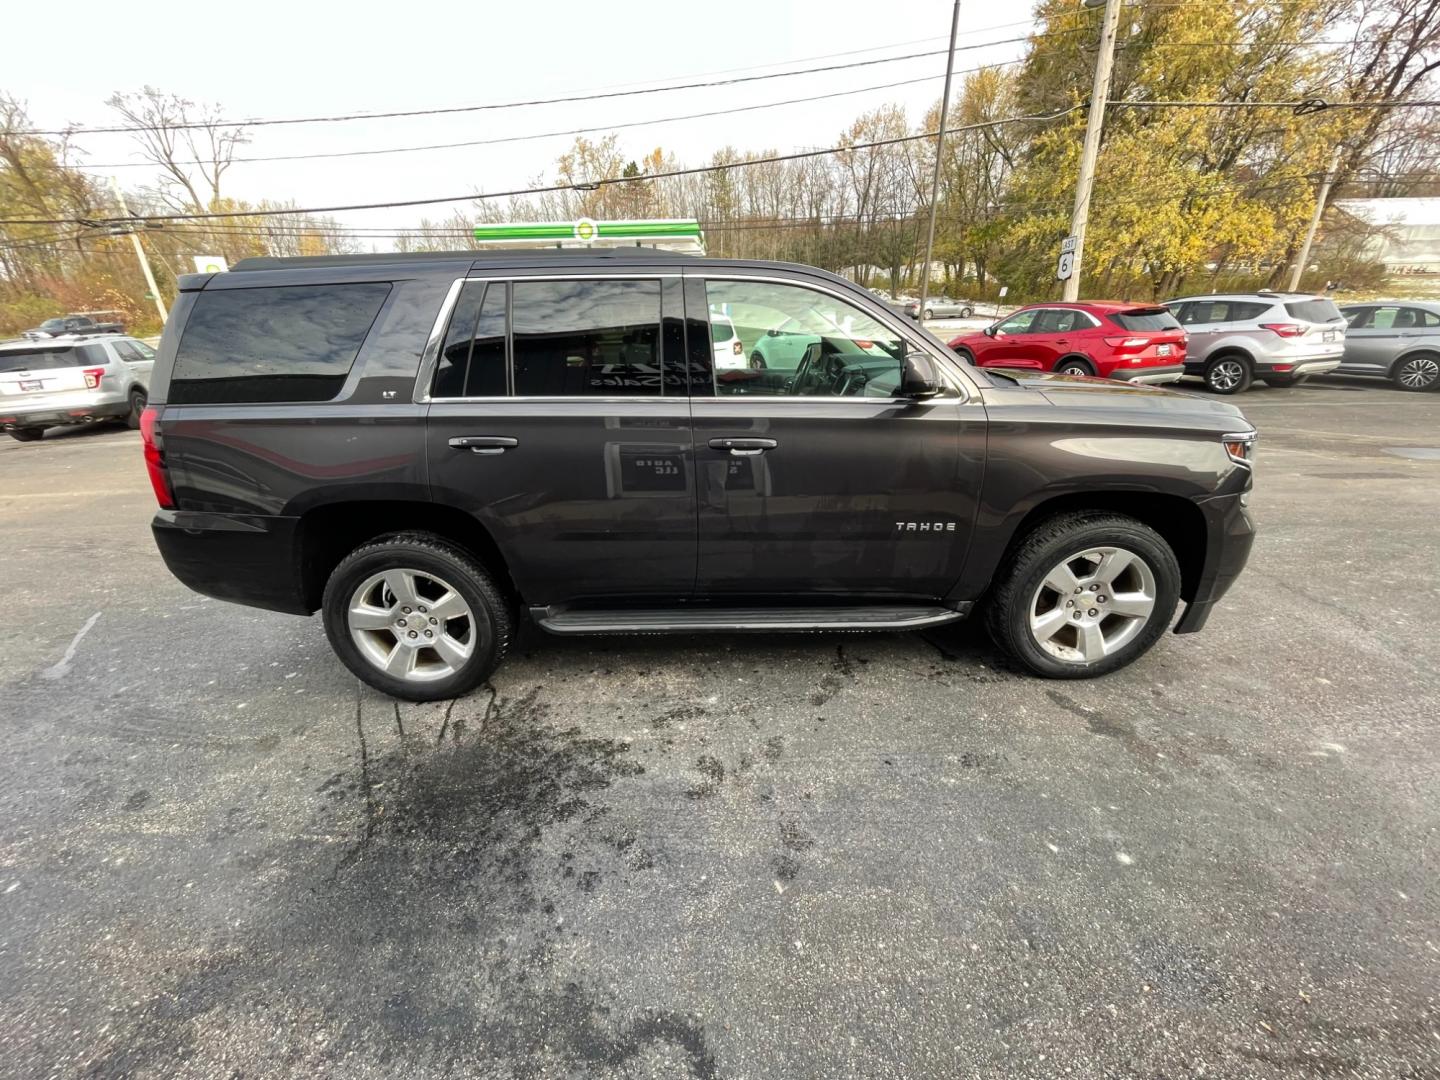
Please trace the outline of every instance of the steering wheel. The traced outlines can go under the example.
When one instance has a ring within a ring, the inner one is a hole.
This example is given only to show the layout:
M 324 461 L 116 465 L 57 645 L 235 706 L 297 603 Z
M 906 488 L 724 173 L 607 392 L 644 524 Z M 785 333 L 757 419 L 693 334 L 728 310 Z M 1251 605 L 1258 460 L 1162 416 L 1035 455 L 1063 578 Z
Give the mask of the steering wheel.
M 803 388 L 808 377 L 815 358 L 819 355 L 821 348 L 820 342 L 815 342 L 806 348 L 796 372 L 791 381 L 788 390 L 789 395 L 800 396 L 804 394 Z

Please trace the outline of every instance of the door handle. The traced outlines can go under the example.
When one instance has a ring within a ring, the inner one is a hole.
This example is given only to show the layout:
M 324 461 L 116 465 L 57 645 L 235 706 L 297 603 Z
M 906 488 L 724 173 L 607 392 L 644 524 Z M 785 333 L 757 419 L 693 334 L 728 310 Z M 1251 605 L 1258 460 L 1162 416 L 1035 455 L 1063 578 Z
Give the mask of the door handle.
M 518 446 L 518 440 L 510 437 L 492 436 L 461 436 L 449 439 L 448 444 L 452 449 L 461 450 L 467 449 L 476 454 L 493 455 L 504 453 L 506 449 Z
M 767 450 L 778 446 L 777 440 L 768 438 L 723 437 L 710 439 L 709 446 L 713 449 L 727 451 L 733 456 L 756 456 Z

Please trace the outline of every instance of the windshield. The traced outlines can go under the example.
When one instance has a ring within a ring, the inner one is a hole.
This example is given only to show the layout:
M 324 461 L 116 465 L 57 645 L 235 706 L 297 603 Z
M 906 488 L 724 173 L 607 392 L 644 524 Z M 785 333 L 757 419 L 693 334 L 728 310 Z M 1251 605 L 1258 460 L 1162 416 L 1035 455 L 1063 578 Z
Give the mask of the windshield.
M 60 318 L 53 318 L 44 321 L 39 328 L 48 330 L 55 329 L 61 329 L 64 325 L 64 320 Z
M 1112 317 L 1119 326 L 1130 331 L 1159 331 L 1179 329 L 1181 324 L 1165 309 L 1156 310 L 1140 310 L 1114 314 Z
M 81 366 L 74 346 L 57 349 L 9 350 L 0 353 L 0 374 L 73 367 Z

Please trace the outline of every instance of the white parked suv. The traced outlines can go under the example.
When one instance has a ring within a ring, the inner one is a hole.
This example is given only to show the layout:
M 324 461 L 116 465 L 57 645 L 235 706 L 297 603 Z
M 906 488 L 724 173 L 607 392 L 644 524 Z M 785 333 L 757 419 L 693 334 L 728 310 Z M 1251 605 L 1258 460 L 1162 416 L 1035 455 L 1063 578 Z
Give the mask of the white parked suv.
M 1312 375 L 1327 373 L 1338 367 L 1345 350 L 1346 320 L 1331 299 L 1313 294 L 1265 292 L 1245 294 L 1224 294 L 1184 297 L 1164 302 L 1188 334 L 1185 375 L 1202 377 L 1210 391 L 1230 395 L 1247 389 L 1254 378 L 1275 386 L 1293 386 Z
M 59 337 L 37 341 L 24 340 L 0 343 L 0 428 L 19 441 L 39 440 L 47 427 L 91 423 L 105 419 L 122 419 L 135 428 L 146 404 L 155 351 L 145 343 L 127 336 L 107 334 Z

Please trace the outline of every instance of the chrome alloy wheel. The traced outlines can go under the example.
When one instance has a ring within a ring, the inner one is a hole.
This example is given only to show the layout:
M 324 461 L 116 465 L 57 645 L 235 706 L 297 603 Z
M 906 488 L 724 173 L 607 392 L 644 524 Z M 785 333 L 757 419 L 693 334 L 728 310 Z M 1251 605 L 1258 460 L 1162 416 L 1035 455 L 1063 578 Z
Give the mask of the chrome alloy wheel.
M 1153 614 L 1157 600 L 1157 587 L 1153 570 L 1139 555 L 1122 547 L 1106 546 L 1091 548 L 1066 558 L 1050 570 L 1034 594 L 1029 609 L 1029 625 L 1034 641 L 1051 657 L 1069 663 L 1092 663 L 1116 652 L 1142 632 Z
M 1435 384 L 1440 377 L 1440 363 L 1431 357 L 1422 355 L 1411 358 L 1402 364 L 1396 374 L 1397 381 L 1406 388 L 1414 390 L 1424 390 Z
M 458 671 L 473 654 L 476 638 L 475 624 L 471 609 L 459 592 L 443 580 L 426 572 L 404 568 L 387 570 L 367 578 L 353 593 L 346 612 L 348 631 L 359 652 L 378 669 L 395 678 L 416 682 L 427 682 L 448 677 Z
M 1060 369 L 1060 373 L 1069 376 L 1089 376 L 1090 373 L 1088 369 L 1076 363 L 1072 363 L 1064 366 Z
M 1221 360 L 1212 366 L 1208 374 L 1208 381 L 1213 388 L 1222 392 L 1234 390 L 1240 383 L 1244 376 L 1244 366 L 1239 360 Z

